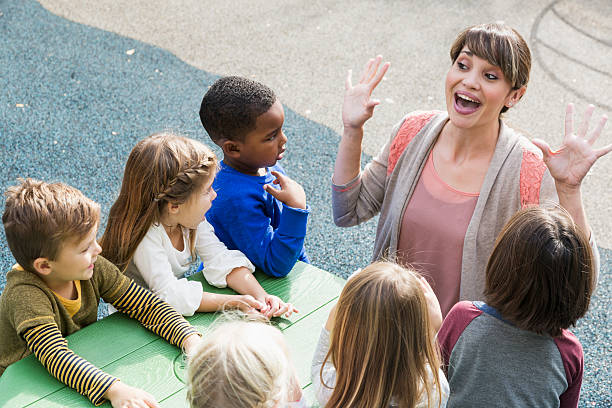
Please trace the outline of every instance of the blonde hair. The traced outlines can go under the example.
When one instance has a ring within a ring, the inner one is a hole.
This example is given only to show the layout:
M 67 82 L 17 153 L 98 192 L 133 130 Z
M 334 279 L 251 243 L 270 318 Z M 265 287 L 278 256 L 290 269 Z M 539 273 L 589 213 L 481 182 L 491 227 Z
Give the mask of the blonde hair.
M 428 406 L 433 406 L 435 400 L 433 388 L 437 387 L 438 401 L 441 400 L 440 382 L 438 374 L 441 361 L 430 322 L 427 303 L 417 273 L 390 262 L 375 262 L 356 274 L 347 282 L 340 295 L 331 334 L 329 351 L 324 361 L 331 360 L 337 371 L 336 383 L 326 408 L 375 407 L 385 408 L 393 401 L 403 407 L 414 407 L 424 391 L 427 395 Z M 433 383 L 430 379 L 427 363 L 431 368 Z M 321 369 L 321 381 L 324 382 Z
M 119 196 L 111 208 L 106 229 L 100 243 L 105 257 L 124 271 L 127 267 L 136 249 L 153 223 L 159 223 L 162 209 L 169 203 L 180 204 L 187 202 L 191 195 L 212 178 L 216 173 L 217 160 L 213 152 L 203 143 L 168 132 L 155 134 L 138 142 L 131 152 L 127 161 Z M 193 254 L 195 243 L 195 232 L 190 230 L 190 249 Z
M 63 183 L 48 183 L 28 178 L 18 180 L 20 184 L 8 188 L 5 193 L 6 202 L 2 219 L 8 245 L 15 259 L 23 269 L 34 273 L 33 261 L 40 257 L 55 261 L 65 242 L 81 240 L 96 227 L 99 221 L 100 213 L 99 205 L 87 197 L 79 190 Z
M 287 402 L 292 374 L 291 366 L 283 346 L 284 342 L 280 331 L 262 322 L 233 321 L 222 324 L 207 335 L 189 360 L 188 370 L 187 399 L 192 408 L 224 407 L 243 408 L 271 408 L 281 406 Z

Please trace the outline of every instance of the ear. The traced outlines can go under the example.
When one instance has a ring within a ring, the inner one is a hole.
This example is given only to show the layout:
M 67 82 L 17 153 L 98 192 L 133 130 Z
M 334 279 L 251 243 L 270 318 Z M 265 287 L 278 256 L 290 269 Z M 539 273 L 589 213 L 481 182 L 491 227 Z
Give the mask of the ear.
M 237 158 L 240 156 L 241 144 L 239 141 L 228 140 L 226 139 L 221 145 L 222 151 L 223 149 L 224 156 L 232 158 Z
M 34 260 L 32 265 L 36 272 L 37 272 L 42 275 L 48 275 L 51 273 L 52 269 L 51 265 L 51 261 L 46 258 L 41 257 Z
M 167 205 L 167 209 L 169 214 L 174 214 L 178 213 L 179 209 L 179 204 L 171 203 L 172 202 L 167 202 L 166 205 Z
M 521 88 L 514 90 L 512 90 L 507 98 L 505 105 L 505 106 L 509 108 L 517 104 L 524 94 L 525 94 L 526 90 L 526 86 L 522 86 Z

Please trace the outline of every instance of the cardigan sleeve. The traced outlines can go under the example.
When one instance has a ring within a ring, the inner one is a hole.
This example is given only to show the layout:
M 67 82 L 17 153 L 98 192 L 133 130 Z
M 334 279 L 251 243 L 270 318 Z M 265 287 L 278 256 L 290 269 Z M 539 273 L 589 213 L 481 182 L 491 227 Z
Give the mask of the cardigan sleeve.
M 397 134 L 404 120 L 395 126 L 388 141 L 383 147 L 379 153 L 354 179 L 343 185 L 334 184 L 332 178 L 332 202 L 333 218 L 336 225 L 343 227 L 348 227 L 360 224 L 375 216 L 380 211 L 385 193 L 387 174 L 387 168 L 391 143 Z
M 227 287 L 226 277 L 234 269 L 240 267 L 246 267 L 249 271 L 254 272 L 255 267 L 243 253 L 238 250 L 229 250 L 219 239 L 215 234 L 214 229 L 208 221 L 204 221 L 197 227 L 196 252 L 200 257 L 203 264 L 203 274 L 209 284 L 218 287 Z

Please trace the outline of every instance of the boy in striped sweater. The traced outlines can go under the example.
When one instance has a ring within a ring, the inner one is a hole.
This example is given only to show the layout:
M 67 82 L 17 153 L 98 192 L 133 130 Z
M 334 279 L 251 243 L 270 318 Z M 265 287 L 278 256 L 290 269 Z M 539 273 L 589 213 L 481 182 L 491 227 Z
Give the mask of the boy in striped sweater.
M 100 298 L 113 305 L 120 311 L 137 320 L 145 327 L 188 353 L 199 341 L 200 336 L 194 328 L 167 304 L 126 277 L 113 265 L 99 255 L 101 249 L 96 240 L 100 214 L 99 205 L 86 197 L 78 190 L 62 183 L 48 183 L 27 179 L 7 189 L 5 210 L 2 218 L 9 248 L 18 263 L 7 274 L 7 284 L 0 298 L 0 375 L 11 364 L 33 353 L 54 377 L 86 396 L 96 405 L 101 405 L 107 398 L 115 408 L 130 402 L 142 406 L 158 407 L 155 398 L 143 390 L 131 387 L 97 368 L 72 352 L 68 347 L 65 337 L 96 321 Z

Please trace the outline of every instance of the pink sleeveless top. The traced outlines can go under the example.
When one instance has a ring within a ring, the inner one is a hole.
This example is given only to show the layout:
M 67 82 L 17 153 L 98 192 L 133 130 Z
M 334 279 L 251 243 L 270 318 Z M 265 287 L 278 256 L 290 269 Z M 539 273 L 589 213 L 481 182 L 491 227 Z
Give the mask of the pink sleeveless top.
M 439 300 L 443 316 L 445 316 L 459 299 L 461 277 L 463 245 L 466 232 L 477 202 L 479 194 L 458 191 L 447 184 L 436 173 L 431 152 L 402 218 L 398 244 L 397 258 L 400 263 L 411 266 L 421 273 L 427 278 Z

